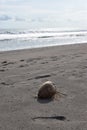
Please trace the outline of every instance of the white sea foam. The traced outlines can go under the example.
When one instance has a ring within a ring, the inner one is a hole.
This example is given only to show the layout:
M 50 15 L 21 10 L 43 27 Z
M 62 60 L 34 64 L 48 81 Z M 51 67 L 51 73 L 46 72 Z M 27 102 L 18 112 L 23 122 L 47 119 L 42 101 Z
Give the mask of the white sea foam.
M 32 31 L 28 32 L 20 32 L 16 34 L 17 33 L 14 34 L 10 32 L 8 33 L 0 34 L 0 40 L 13 40 L 11 39 L 15 40 L 14 39 L 24 40 L 33 39 L 31 40 L 38 38 L 63 38 L 72 37 L 76 37 L 87 36 L 87 31 L 83 31 L 69 32 L 65 32 L 51 31 Z

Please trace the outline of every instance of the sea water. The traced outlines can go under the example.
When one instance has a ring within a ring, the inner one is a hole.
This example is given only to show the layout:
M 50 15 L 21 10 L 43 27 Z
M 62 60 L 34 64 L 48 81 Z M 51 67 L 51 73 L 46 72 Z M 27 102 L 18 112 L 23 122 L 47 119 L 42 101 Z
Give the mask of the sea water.
M 34 30 L 28 30 L 28 29 L 26 30 L 22 29 L 24 30 L 14 29 L 1 29 L 0 32 L 0 51 L 6 51 L 13 50 L 24 49 L 35 48 L 51 46 L 65 45 L 70 44 L 87 43 L 87 31 L 85 30 L 79 30 L 63 31 L 53 30 L 47 29 L 49 30 L 44 29 Z

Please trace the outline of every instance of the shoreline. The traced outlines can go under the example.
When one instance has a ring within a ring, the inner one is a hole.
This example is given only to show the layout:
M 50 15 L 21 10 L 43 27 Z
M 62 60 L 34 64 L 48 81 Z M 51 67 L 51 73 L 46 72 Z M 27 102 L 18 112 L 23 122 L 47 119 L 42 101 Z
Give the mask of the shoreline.
M 70 130 L 74 129 L 75 130 L 78 128 L 79 130 L 86 129 L 87 127 L 87 71 L 87 43 L 85 44 L 77 44 L 48 47 L 31 49 L 28 49 L 0 52 L 0 118 L 0 127 L 1 129 L 12 130 L 16 130 L 20 129 L 29 130 L 29 129 L 36 130 L 40 129 L 45 130 L 59 129 L 66 130 L 64 129 Z M 35 98 L 34 98 L 37 94 L 41 84 L 47 80 L 51 80 L 55 84 L 58 91 L 67 95 L 59 98 L 57 100 L 46 102 L 40 102 Z M 60 120 L 62 119 L 60 118 L 64 119 L 66 120 Z
M 82 45 L 87 44 L 87 42 L 83 43 L 73 43 L 69 44 L 57 45 L 47 46 L 43 47 L 45 46 L 41 47 L 30 48 L 18 49 L 12 50 L 0 51 L 0 53 L 4 53 L 4 52 L 8 53 L 8 52 L 21 51 L 33 50 L 46 48 L 50 48 L 61 47 L 70 46 L 77 45 L 75 46 L 80 45 Z

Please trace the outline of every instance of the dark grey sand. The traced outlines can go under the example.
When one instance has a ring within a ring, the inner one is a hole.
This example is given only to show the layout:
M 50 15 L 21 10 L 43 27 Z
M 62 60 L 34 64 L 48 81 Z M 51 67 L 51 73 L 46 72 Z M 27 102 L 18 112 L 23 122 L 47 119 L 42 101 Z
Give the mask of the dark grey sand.
M 79 44 L 77 45 L 70 45 L 54 47 L 26 50 L 7 52 L 0 52 L 0 130 L 87 130 L 87 44 Z M 66 96 L 62 96 L 56 100 L 53 101 L 49 100 L 40 101 L 35 98 L 38 92 L 40 85 L 41 84 L 48 80 L 50 80 L 56 84 L 57 90 L 65 94 L 66 94 Z

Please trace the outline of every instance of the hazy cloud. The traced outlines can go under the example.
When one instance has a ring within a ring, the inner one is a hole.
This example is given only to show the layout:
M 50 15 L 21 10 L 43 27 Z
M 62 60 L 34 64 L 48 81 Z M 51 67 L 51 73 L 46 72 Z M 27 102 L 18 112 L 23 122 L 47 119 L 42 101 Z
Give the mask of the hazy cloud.
M 19 22 L 25 21 L 25 19 L 20 17 L 15 16 L 11 16 L 4 14 L 5 15 L 0 15 L 0 21 L 5 21 L 12 20 L 16 22 L 17 21 L 21 21 Z
M 11 20 L 13 18 L 7 15 L 1 15 L 0 17 L 0 21 L 4 21 Z
M 16 20 L 14 21 L 21 21 L 21 22 L 26 20 L 23 18 L 17 17 L 13 18 Z

